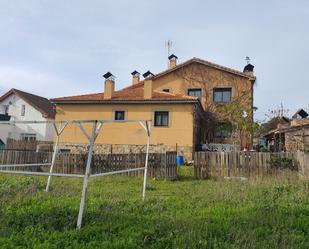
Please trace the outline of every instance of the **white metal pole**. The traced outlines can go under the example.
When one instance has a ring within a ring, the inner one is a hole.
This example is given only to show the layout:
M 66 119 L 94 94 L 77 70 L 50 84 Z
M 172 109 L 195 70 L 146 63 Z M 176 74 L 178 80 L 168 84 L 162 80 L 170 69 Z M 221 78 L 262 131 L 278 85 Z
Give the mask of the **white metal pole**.
M 54 128 L 57 136 L 56 142 L 54 148 L 53 157 L 52 155 L 52 160 L 50 168 L 50 173 L 53 173 L 53 169 L 56 161 L 56 157 L 58 152 L 58 148 L 60 136 L 68 124 L 70 122 L 66 121 L 63 126 L 59 131 L 56 125 L 56 123 L 53 123 Z M 52 176 L 51 174 L 48 178 L 48 179 L 45 191 L 48 192 L 49 190 Z M 61 126 L 61 123 L 60 124 Z
M 147 121 L 145 122 L 146 126 L 147 141 L 146 154 L 145 164 L 144 175 L 144 180 L 143 185 L 142 198 L 143 202 L 145 200 L 146 190 L 147 182 L 148 166 L 149 153 L 150 139 L 150 127 Z
M 56 142 L 54 148 L 53 157 L 52 155 L 52 160 L 50 168 L 50 173 L 53 173 L 53 169 L 55 164 L 58 148 L 59 140 L 59 136 L 60 136 L 57 131 L 57 135 Z M 52 176 L 51 175 L 49 176 L 48 177 L 47 183 L 45 191 L 48 192 L 49 190 Z
M 89 149 L 88 154 L 86 169 L 83 184 L 82 194 L 81 198 L 79 211 L 77 223 L 77 229 L 80 229 L 82 224 L 83 215 L 85 202 L 87 193 L 88 184 L 90 175 L 91 163 L 93 151 L 94 143 L 96 138 L 97 122 L 97 120 L 93 125 L 92 134 L 90 139 L 90 145 Z

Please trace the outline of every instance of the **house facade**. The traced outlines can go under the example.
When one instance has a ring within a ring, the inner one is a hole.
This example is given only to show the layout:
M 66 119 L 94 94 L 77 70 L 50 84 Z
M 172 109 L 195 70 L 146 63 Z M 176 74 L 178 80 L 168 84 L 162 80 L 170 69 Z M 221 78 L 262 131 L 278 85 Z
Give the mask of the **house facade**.
M 132 72 L 132 81 L 131 85 L 119 91 L 115 91 L 115 83 L 113 75 L 109 73 L 105 74 L 104 92 L 94 94 L 56 98 L 51 100 L 56 106 L 56 120 L 88 119 L 129 120 L 152 120 L 152 134 L 151 143 L 155 145 L 174 146 L 183 149 L 187 155 L 196 149 L 197 145 L 216 141 L 214 136 L 207 136 L 207 111 L 216 114 L 218 107 L 226 104 L 243 95 L 246 97 L 242 107 L 252 116 L 253 104 L 253 87 L 255 79 L 252 65 L 247 65 L 244 72 L 231 69 L 196 58 L 191 59 L 181 64 L 177 64 L 177 57 L 173 54 L 169 59 L 169 68 L 163 72 L 155 75 L 148 71 L 143 74 L 144 80 L 140 80 L 141 74 L 136 71 Z M 136 124 L 106 124 L 96 143 L 109 144 L 145 144 L 145 139 L 142 129 Z M 86 143 L 87 141 L 77 129 L 68 127 L 61 138 L 63 143 Z M 229 142 L 227 137 L 220 136 L 220 142 Z
M 169 58 L 169 67 L 167 70 L 152 76 L 154 90 L 169 92 L 172 93 L 198 97 L 203 107 L 204 111 L 212 115 L 216 121 L 214 125 L 207 123 L 208 126 L 214 126 L 207 129 L 207 136 L 204 140 L 209 143 L 233 144 L 233 138 L 231 133 L 223 122 L 224 116 L 218 111 L 222 106 L 236 102 L 244 112 L 249 116 L 249 122 L 253 122 L 253 115 L 254 85 L 256 78 L 253 73 L 254 66 L 250 64 L 246 65 L 242 72 L 207 61 L 197 58 L 193 58 L 181 64 L 177 64 L 178 57 L 172 54 Z M 251 148 L 252 144 L 252 138 L 250 136 L 240 141 L 240 147 L 244 147 Z M 139 82 L 138 80 L 133 80 L 133 84 Z
M 0 117 L 1 121 L 44 121 L 53 120 L 55 116 L 55 111 L 53 106 L 48 99 L 35 95 L 15 89 L 12 89 L 0 97 Z M 6 144 L 8 137 L 15 140 L 34 141 L 32 140 L 45 141 L 53 141 L 53 129 L 50 124 L 16 124 L 12 125 L 4 124 L 0 124 L 0 138 L 2 143 Z
M 292 152 L 300 151 L 304 151 L 309 152 L 309 124 L 308 113 L 304 110 L 300 108 L 293 116 L 291 120 L 284 118 L 285 122 L 278 123 L 277 128 L 270 131 L 264 135 L 269 150 L 277 152 L 283 151 Z
M 94 120 L 98 119 L 103 120 L 114 120 L 118 121 L 129 120 L 152 120 L 151 133 L 151 145 L 157 145 L 159 149 L 173 149 L 177 146 L 187 158 L 191 157 L 192 150 L 196 144 L 200 143 L 203 136 L 200 129 L 203 115 L 203 109 L 199 101 L 196 97 L 187 96 L 156 91 L 152 89 L 152 80 L 146 81 L 142 84 L 135 85 L 129 88 L 118 91 L 114 91 L 114 81 L 108 78 L 105 81 L 105 89 L 104 93 L 59 98 L 51 100 L 56 104 L 56 120 Z M 144 130 L 138 123 L 105 123 L 103 129 L 96 141 L 97 144 L 145 145 L 146 137 Z M 87 144 L 88 141 L 79 129 L 72 125 L 66 128 L 60 138 L 60 143 L 72 145 L 82 143 Z M 90 126 L 85 127 L 90 131 Z

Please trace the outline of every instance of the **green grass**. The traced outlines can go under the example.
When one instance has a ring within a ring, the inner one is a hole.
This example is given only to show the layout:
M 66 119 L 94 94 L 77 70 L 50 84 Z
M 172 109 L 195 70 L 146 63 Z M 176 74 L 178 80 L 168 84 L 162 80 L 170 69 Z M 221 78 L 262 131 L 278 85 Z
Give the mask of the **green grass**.
M 111 177 L 98 179 L 91 182 L 83 223 L 83 227 L 80 231 L 75 229 L 82 184 L 80 180 L 61 178 L 54 178 L 52 182 L 52 188 L 50 193 L 44 193 L 46 178 L 36 177 L 0 175 L 0 248 L 114 248 L 250 248 L 309 248 L 309 182 L 290 179 L 284 180 L 269 180 L 249 182 L 239 181 L 207 180 L 199 181 L 192 179 L 192 169 L 184 168 L 181 172 L 182 177 L 177 181 L 170 181 L 149 179 L 146 203 L 141 202 L 142 179 L 130 177 Z

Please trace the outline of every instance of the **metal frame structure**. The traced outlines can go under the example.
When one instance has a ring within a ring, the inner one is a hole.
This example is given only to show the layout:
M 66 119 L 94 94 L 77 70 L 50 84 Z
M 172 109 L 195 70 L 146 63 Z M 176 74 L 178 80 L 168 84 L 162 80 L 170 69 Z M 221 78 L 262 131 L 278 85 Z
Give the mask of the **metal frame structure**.
M 148 165 L 151 130 L 151 120 L 126 120 L 122 121 L 106 120 L 71 120 L 69 121 L 0 121 L 0 125 L 3 124 L 44 124 L 48 123 L 52 124 L 56 135 L 56 140 L 51 163 L 23 164 L 0 165 L 0 173 L 11 174 L 36 175 L 37 176 L 48 176 L 45 192 L 49 192 L 52 176 L 67 177 L 83 178 L 83 185 L 78 216 L 77 223 L 77 229 L 81 228 L 88 186 L 90 178 L 94 178 L 136 171 L 144 171 L 142 195 L 142 200 L 145 200 L 146 193 L 147 179 Z M 96 174 L 91 174 L 91 164 L 95 142 L 102 128 L 104 123 L 139 123 L 145 131 L 147 136 L 146 147 L 146 158 L 144 167 L 122 170 L 108 172 Z M 84 175 L 78 174 L 71 174 L 53 173 L 54 168 L 58 151 L 60 136 L 69 124 L 76 124 L 85 136 L 89 142 L 89 147 L 87 160 L 85 173 Z M 3 169 L 4 168 L 33 167 L 37 167 L 39 166 L 50 166 L 49 172 L 18 171 Z M 90 135 L 82 124 L 86 123 L 93 123 Z

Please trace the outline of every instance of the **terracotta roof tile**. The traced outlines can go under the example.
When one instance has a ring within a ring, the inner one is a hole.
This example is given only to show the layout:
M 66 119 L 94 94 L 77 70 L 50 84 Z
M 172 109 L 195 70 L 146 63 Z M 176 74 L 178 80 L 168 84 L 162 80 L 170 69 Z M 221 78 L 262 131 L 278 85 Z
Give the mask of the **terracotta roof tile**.
M 199 100 L 195 97 L 187 96 L 179 94 L 175 94 L 158 91 L 155 90 L 151 99 L 144 99 L 144 87 L 142 83 L 135 85 L 131 86 L 118 91 L 115 91 L 111 99 L 104 99 L 104 93 L 96 93 L 83 95 L 63 97 L 51 99 L 51 101 L 55 103 L 64 102 L 82 102 L 84 101 L 99 102 L 126 101 L 169 101 L 192 102 L 196 102 Z
M 142 81 L 136 85 L 132 85 L 115 92 L 112 98 L 108 100 L 104 100 L 104 93 L 98 93 L 82 95 L 75 96 L 63 97 L 51 99 L 51 101 L 55 103 L 64 102 L 73 102 L 84 101 L 97 102 L 95 101 L 103 102 L 124 101 L 198 101 L 197 97 L 193 97 L 184 95 L 167 93 L 166 92 L 154 91 L 153 98 L 148 100 L 143 98 L 144 94 L 143 90 L 144 86 L 144 81 Z M 178 64 L 176 67 L 166 70 L 156 75 L 149 77 L 155 79 L 165 75 L 178 69 L 193 63 L 198 63 L 224 71 L 243 77 L 247 78 L 250 80 L 255 81 L 256 77 L 236 70 L 213 63 L 195 57 L 185 62 Z

